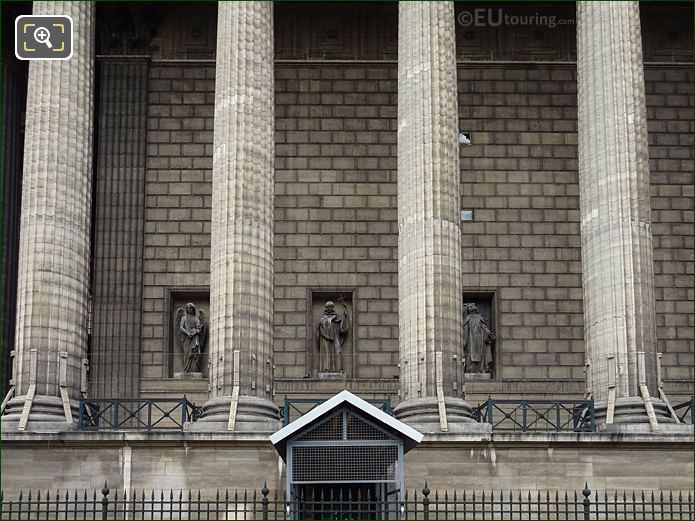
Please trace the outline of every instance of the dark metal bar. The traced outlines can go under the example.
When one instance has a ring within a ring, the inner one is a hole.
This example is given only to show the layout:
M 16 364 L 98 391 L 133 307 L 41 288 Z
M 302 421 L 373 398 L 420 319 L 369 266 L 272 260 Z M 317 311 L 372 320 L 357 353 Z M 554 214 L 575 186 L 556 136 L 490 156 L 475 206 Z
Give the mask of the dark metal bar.
M 117 519 L 125 517 L 136 519 L 188 519 L 249 518 L 265 520 L 294 518 L 353 519 L 422 519 L 430 521 L 441 519 L 687 519 L 693 510 L 693 495 L 655 493 L 631 492 L 632 501 L 624 491 L 622 497 L 617 493 L 590 491 L 587 482 L 581 492 L 564 493 L 564 500 L 556 491 L 552 499 L 550 492 L 511 491 L 507 494 L 485 491 L 459 495 L 455 492 L 432 493 L 426 484 L 418 500 L 417 491 L 411 496 L 406 492 L 402 501 L 397 493 L 388 492 L 385 488 L 314 488 L 295 491 L 289 501 L 275 493 L 272 499 L 267 484 L 259 491 L 235 493 L 233 500 L 226 490 L 223 498 L 219 490 L 205 498 L 199 490 L 196 502 L 192 492 L 161 491 L 158 499 L 154 492 L 140 495 L 127 493 L 120 499 L 117 491 L 111 495 L 106 482 L 99 498 L 94 490 L 91 500 L 85 492 L 65 491 L 64 497 L 58 492 L 49 491 L 45 494 L 19 491 L 19 499 L 10 498 L 0 490 L 0 512 L 3 519 Z
M 101 519 L 104 520 L 108 519 L 108 505 L 109 501 L 108 497 L 109 491 L 106 481 L 102 490 L 102 498 L 101 502 L 102 508 L 102 515 Z
M 118 430 L 122 429 L 135 430 L 182 430 L 184 424 L 188 421 L 196 421 L 198 417 L 198 408 L 185 397 L 178 399 L 127 399 L 113 398 L 93 399 L 81 398 L 79 408 L 80 414 L 78 428 L 84 430 Z M 153 410 L 161 412 L 161 417 L 153 419 Z M 176 417 L 177 409 L 181 406 L 180 417 Z M 110 411 L 111 421 L 105 416 Z
M 119 426 L 119 418 L 120 400 L 115 400 L 115 406 L 114 417 L 113 426 L 116 428 L 120 427 Z
M 489 398 L 488 400 L 474 409 L 474 417 L 479 421 L 484 421 L 491 424 L 493 430 L 508 431 L 567 431 L 582 432 L 595 430 L 595 413 L 593 400 L 496 400 Z M 502 414 L 502 418 L 495 422 L 494 415 L 495 408 Z
M 268 496 L 269 490 L 265 481 L 264 485 L 261 491 L 263 497 L 262 500 L 262 520 L 268 520 L 268 507 L 269 501 Z

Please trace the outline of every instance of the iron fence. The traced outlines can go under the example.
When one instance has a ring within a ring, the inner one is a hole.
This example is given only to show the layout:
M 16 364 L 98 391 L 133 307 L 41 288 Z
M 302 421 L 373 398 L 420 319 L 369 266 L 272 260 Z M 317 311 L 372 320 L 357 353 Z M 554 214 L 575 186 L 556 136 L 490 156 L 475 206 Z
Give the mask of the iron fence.
M 595 419 L 594 404 L 592 400 L 499 400 L 489 399 L 474 410 L 478 420 L 491 424 L 493 431 L 525 432 L 534 431 L 552 431 L 591 432 L 595 431 Z
M 557 491 L 447 492 L 432 491 L 426 486 L 420 491 L 405 495 L 403 500 L 381 499 L 370 494 L 370 489 L 338 491 L 301 496 L 288 501 L 276 491 L 273 495 L 265 485 L 260 491 L 217 491 L 207 496 L 198 491 L 132 491 L 129 496 L 110 491 L 106 483 L 102 491 L 27 493 L 20 492 L 17 497 L 10 499 L 0 491 L 0 516 L 3 520 L 46 519 L 110 520 L 115 519 L 190 519 L 194 520 L 215 519 L 233 520 L 332 519 L 411 519 L 415 520 L 518 519 L 559 520 L 646 519 L 692 519 L 695 509 L 692 493 L 674 492 L 606 492 L 590 491 L 586 483 L 582 491 Z
M 200 413 L 200 408 L 190 402 L 184 396 L 180 399 L 130 399 L 110 398 L 92 399 L 84 398 L 80 400 L 79 407 L 78 429 L 99 431 L 110 430 L 183 430 L 183 426 L 186 422 L 195 421 Z
M 310 411 L 325 401 L 324 399 L 302 398 L 289 398 L 285 396 L 283 408 L 281 410 L 283 426 L 288 424 Z M 390 399 L 385 399 L 367 399 L 366 401 L 390 415 L 394 415 Z
M 681 422 L 685 424 L 689 423 L 695 425 L 695 401 L 692 397 L 690 400 L 677 405 L 673 406 L 673 408 Z M 689 422 L 687 421 L 689 416 Z
M 84 398 L 80 400 L 78 428 L 82 430 L 183 430 L 183 423 L 196 421 L 200 415 L 202 408 L 190 402 L 185 396 L 180 399 L 130 399 L 110 398 L 92 399 Z M 494 431 L 528 432 L 533 431 L 551 431 L 592 432 L 596 430 L 593 400 L 501 400 L 489 399 L 472 410 L 477 421 L 490 423 Z M 286 397 L 281 412 L 283 426 L 295 420 L 325 401 L 320 399 Z M 693 399 L 673 407 L 682 423 L 695 423 Z M 369 399 L 369 403 L 378 407 L 389 415 L 394 413 L 389 399 Z

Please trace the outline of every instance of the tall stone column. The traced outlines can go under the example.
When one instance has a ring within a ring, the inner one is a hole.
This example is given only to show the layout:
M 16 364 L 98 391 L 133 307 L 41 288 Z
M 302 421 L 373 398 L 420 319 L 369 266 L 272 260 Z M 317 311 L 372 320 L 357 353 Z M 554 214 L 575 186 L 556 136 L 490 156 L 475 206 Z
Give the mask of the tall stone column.
M 596 401 L 597 421 L 605 424 L 609 399 L 615 403 L 614 423 L 643 423 L 648 428 L 648 410 L 640 384 L 645 385 L 650 397 L 658 397 L 654 283 L 646 111 L 639 10 L 638 2 L 584 2 L 577 2 L 579 169 L 585 336 L 588 390 Z M 671 422 L 664 403 L 656 399 L 646 399 L 651 401 L 659 422 Z
M 211 430 L 223 429 L 269 431 L 279 427 L 278 408 L 272 403 L 273 305 L 274 149 L 274 61 L 273 8 L 271 2 L 219 2 L 218 20 L 214 136 L 210 303 L 210 398 L 204 407 L 204 416 L 191 428 Z
M 60 61 L 32 61 L 29 69 L 22 195 L 17 302 L 15 396 L 8 404 L 2 423 L 3 430 L 16 430 L 21 416 L 28 418 L 27 430 L 67 428 L 69 415 L 76 421 L 77 403 L 80 395 L 83 359 L 86 355 L 87 332 L 92 182 L 93 98 L 94 70 L 94 4 L 90 2 L 69 2 L 36 1 L 32 13 L 39 15 L 61 14 L 72 16 L 74 32 L 72 59 Z
M 457 80 L 455 53 L 455 23 L 453 2 L 400 2 L 399 9 L 398 120 L 399 328 L 401 403 L 395 410 L 396 416 L 415 427 L 425 430 L 459 430 L 465 423 L 472 427 L 471 410 L 463 399 L 463 357 L 459 166 Z M 445 408 L 446 425 L 440 422 Z

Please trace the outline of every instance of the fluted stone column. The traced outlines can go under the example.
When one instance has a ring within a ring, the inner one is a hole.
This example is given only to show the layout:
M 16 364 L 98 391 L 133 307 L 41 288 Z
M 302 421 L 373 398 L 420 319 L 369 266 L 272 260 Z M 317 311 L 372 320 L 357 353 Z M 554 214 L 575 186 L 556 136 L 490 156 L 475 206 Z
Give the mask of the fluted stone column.
M 400 2 L 399 7 L 398 114 L 399 332 L 401 403 L 395 411 L 397 417 L 421 430 L 441 430 L 437 393 L 437 380 L 444 397 L 449 430 L 460 430 L 466 423 L 471 427 L 470 408 L 462 399 L 463 359 L 460 213 L 457 81 L 456 75 L 454 15 L 453 2 Z
M 214 135 L 210 309 L 210 400 L 204 405 L 204 415 L 192 429 L 227 429 L 235 383 L 239 394 L 234 430 L 270 431 L 279 427 L 277 407 L 272 403 L 273 307 L 274 151 L 274 112 L 273 9 L 271 2 L 219 2 L 218 22 Z
M 646 110 L 639 11 L 638 2 L 586 2 L 577 3 L 579 167 L 585 338 L 589 390 L 596 401 L 598 422 L 605 422 L 609 387 L 615 386 L 615 423 L 649 423 L 639 387 L 638 353 L 644 353 L 644 382 L 651 396 L 658 398 L 654 283 Z M 671 422 L 663 402 L 654 398 L 653 403 L 659 422 Z M 609 363 L 614 364 L 616 378 L 609 378 Z
M 74 30 L 73 57 L 67 61 L 32 61 L 29 70 L 19 256 L 16 340 L 16 397 L 9 402 L 2 423 L 3 431 L 16 429 L 33 379 L 36 389 L 26 430 L 68 428 L 60 395 L 61 380 L 68 394 L 74 420 L 77 420 L 77 404 L 80 394 L 83 359 L 86 355 L 90 243 L 90 222 L 92 182 L 93 96 L 94 70 L 94 4 L 90 2 L 70 2 L 36 1 L 32 13 L 39 15 L 61 14 L 72 16 Z M 60 358 L 65 360 L 66 366 L 61 377 Z M 35 372 L 31 368 L 32 350 L 36 361 Z

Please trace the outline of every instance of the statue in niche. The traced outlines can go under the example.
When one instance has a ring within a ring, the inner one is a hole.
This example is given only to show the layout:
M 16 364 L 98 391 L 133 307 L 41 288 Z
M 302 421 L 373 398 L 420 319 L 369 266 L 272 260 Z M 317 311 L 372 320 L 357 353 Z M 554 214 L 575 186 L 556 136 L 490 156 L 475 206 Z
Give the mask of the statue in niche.
M 200 362 L 205 345 L 207 329 L 207 324 L 205 315 L 201 309 L 196 314 L 196 309 L 194 304 L 190 302 L 186 304 L 185 309 L 181 308 L 177 309 L 175 321 L 175 334 L 183 351 L 184 357 L 183 373 L 196 373 L 200 372 Z
M 339 373 L 343 371 L 341 352 L 351 326 L 349 313 L 343 301 L 341 296 L 339 300 L 342 305 L 342 313 L 335 312 L 335 304 L 331 301 L 326 302 L 323 314 L 319 321 L 317 332 L 318 346 L 320 363 L 319 371 L 323 373 Z
M 472 303 L 464 304 L 465 317 L 463 324 L 464 339 L 465 371 L 468 373 L 490 373 L 493 361 L 491 345 L 495 342 L 496 337 L 489 329 L 476 304 Z

